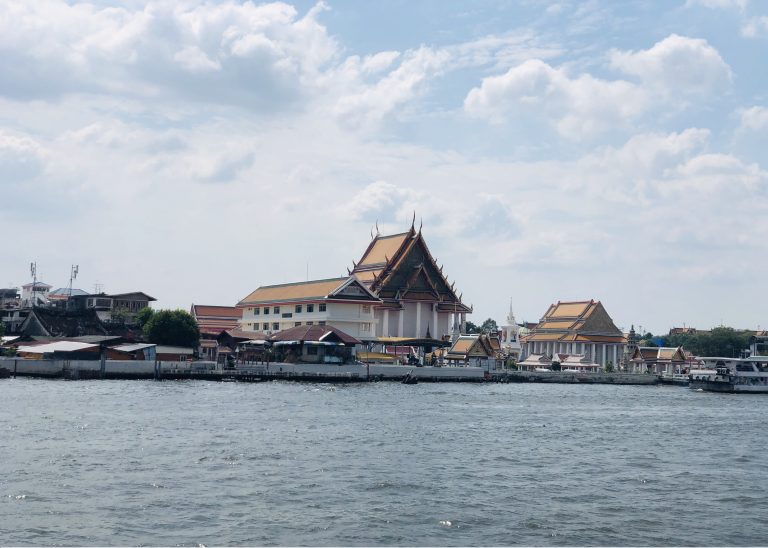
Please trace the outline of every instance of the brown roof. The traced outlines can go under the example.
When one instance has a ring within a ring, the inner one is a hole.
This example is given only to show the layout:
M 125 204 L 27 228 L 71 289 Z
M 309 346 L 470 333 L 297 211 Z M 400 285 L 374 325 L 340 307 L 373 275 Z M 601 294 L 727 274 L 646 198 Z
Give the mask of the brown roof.
M 321 299 L 326 297 L 345 282 L 349 278 L 343 277 L 339 278 L 327 279 L 260 287 L 239 302 L 237 306 L 262 303 L 270 303 L 291 300 L 316 299 Z
M 279 332 L 271 336 L 269 340 L 273 342 L 286 341 L 315 342 L 329 340 L 338 340 L 347 345 L 353 345 L 362 344 L 362 342 L 334 327 L 326 325 L 322 326 L 318 325 L 307 326 L 303 325 L 287 329 Z

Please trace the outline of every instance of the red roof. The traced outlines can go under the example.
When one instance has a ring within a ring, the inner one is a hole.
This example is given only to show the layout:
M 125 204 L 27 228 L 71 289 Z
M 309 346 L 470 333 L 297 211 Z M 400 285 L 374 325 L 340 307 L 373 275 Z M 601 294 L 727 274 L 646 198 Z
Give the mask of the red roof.
M 314 325 L 310 326 L 306 325 L 301 325 L 278 332 L 268 339 L 273 342 L 284 341 L 316 342 L 323 341 L 340 341 L 347 345 L 353 345 L 362 344 L 362 342 L 334 327 L 325 325 L 326 326 Z

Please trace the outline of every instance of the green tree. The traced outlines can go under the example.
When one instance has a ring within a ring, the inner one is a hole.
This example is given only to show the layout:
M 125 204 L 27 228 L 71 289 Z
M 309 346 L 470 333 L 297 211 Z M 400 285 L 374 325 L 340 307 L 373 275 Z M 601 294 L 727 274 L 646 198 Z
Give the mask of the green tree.
M 746 331 L 738 331 L 728 327 L 722 326 L 713 329 L 709 332 L 682 333 L 664 337 L 665 345 L 672 347 L 682 346 L 686 350 L 697 356 L 710 357 L 738 357 L 742 350 L 749 348 L 750 333 Z
M 153 314 L 144 326 L 144 335 L 150 343 L 189 347 L 195 347 L 199 344 L 200 335 L 198 326 L 195 320 L 188 312 L 181 310 L 161 310 Z
M 488 318 L 481 324 L 480 328 L 480 332 L 485 333 L 495 332 L 498 328 L 496 321 L 491 318 Z
M 607 373 L 612 373 L 614 370 L 614 366 L 612 362 L 613 361 L 608 361 L 604 368 L 604 371 Z
M 5 331 L 4 323 L 1 320 L 0 322 L 0 336 L 3 336 Z
M 475 334 L 480 333 L 480 329 L 477 325 L 470 321 L 466 321 L 465 324 L 465 332 L 468 334 Z
M 142 330 L 152 317 L 155 311 L 148 306 L 139 311 L 136 316 L 136 323 Z

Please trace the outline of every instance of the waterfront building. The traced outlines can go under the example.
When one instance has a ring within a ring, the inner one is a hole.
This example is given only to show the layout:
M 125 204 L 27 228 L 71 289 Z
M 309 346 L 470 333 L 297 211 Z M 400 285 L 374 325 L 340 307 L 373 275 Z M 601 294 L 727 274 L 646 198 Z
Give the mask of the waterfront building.
M 552 358 L 543 354 L 528 354 L 523 361 L 516 364 L 519 369 L 523 371 L 533 371 L 537 369 L 550 369 L 552 362 Z
M 617 328 L 599 300 L 558 302 L 550 306 L 541 319 L 522 342 L 523 350 L 523 357 L 533 354 L 544 355 L 551 357 L 557 354 L 582 355 L 603 368 L 610 362 L 615 366 L 621 361 L 626 342 L 623 333 Z
M 291 363 L 307 362 L 312 363 L 327 363 L 340 364 L 347 363 L 355 358 L 355 346 L 363 342 L 330 325 L 309 325 L 305 324 L 281 331 L 271 336 L 269 340 L 272 344 L 276 360 Z
M 682 348 L 682 347 L 670 348 L 672 347 L 645 347 L 639 346 L 635 350 L 630 361 L 630 372 L 635 373 L 653 373 L 657 374 L 666 373 L 681 373 L 689 362 Z
M 218 339 L 222 332 L 237 329 L 242 315 L 242 310 L 236 307 L 199 305 L 191 304 L 190 313 L 197 324 L 200 334 L 199 356 L 203 359 L 217 362 L 220 351 L 227 353 L 233 349 L 227 348 L 221 348 Z
M 451 365 L 480 366 L 485 366 L 492 362 L 495 364 L 496 358 L 499 357 L 499 351 L 498 338 L 495 345 L 493 342 L 493 338 L 485 334 L 473 334 L 471 335 L 461 335 L 444 355 L 444 359 Z
M 472 307 L 464 304 L 453 283 L 449 282 L 429 250 L 420 229 L 416 230 L 413 225 L 404 233 L 383 236 L 376 234 L 358 262 L 354 263 L 350 273 L 358 277 L 381 302 L 374 306 L 374 337 L 400 337 L 420 339 L 428 338 L 441 339 L 465 332 L 466 315 L 472 312 Z
M 355 275 L 345 277 L 260 287 L 241 300 L 236 307 L 242 311 L 240 322 L 240 329 L 247 332 L 259 332 L 270 334 L 295 327 L 317 325 L 334 327 L 357 339 L 371 341 L 375 338 L 375 324 L 374 307 L 380 304 L 381 300 L 368 289 Z

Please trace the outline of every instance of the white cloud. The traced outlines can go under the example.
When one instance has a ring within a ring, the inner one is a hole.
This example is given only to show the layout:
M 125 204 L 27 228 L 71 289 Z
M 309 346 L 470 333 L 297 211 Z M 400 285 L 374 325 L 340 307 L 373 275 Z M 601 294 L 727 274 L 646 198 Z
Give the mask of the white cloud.
M 747 20 L 742 27 L 741 32 L 742 35 L 748 38 L 759 38 L 768 35 L 768 16 L 755 16 Z
M 723 90 L 732 79 L 731 71 L 716 49 L 709 45 L 706 40 L 689 38 L 673 34 L 646 50 L 635 51 L 612 51 L 610 55 L 611 66 L 629 75 L 636 76 L 645 84 L 669 96 L 679 93 L 707 94 L 715 90 Z
M 324 68 L 338 53 L 336 42 L 315 19 L 324 6 L 320 3 L 301 18 L 292 6 L 278 2 L 261 6 L 250 3 L 186 4 L 173 7 L 169 2 L 149 1 L 143 9 L 105 8 L 87 4 L 70 5 L 60 0 L 42 0 L 38 2 L 9 1 L 0 5 L 0 79 L 0 93 L 13 97 L 44 94 L 50 96 L 79 92 L 120 93 L 154 98 L 186 96 L 211 102 L 231 103 L 235 99 L 252 107 L 269 105 L 270 109 L 314 89 Z
M 531 60 L 509 70 L 505 75 L 484 78 L 480 86 L 470 91 L 464 100 L 464 108 L 469 114 L 487 119 L 493 122 L 500 122 L 511 116 L 520 116 L 545 114 L 563 136 L 574 139 L 595 134 L 616 126 L 620 127 L 640 115 L 646 108 L 647 98 L 641 89 L 629 82 L 600 80 L 586 73 L 574 78 L 569 77 L 564 69 L 557 69 L 539 60 Z
M 755 106 L 745 109 L 741 109 L 738 113 L 740 117 L 740 129 L 743 130 L 759 131 L 764 129 L 768 129 L 768 108 L 760 106 Z
M 682 37 L 673 34 L 648 49 L 635 52 L 613 50 L 610 54 L 610 63 L 612 67 L 637 78 L 640 82 L 636 83 L 621 79 L 609 80 L 598 78 L 586 73 L 571 77 L 565 68 L 556 68 L 540 60 L 529 60 L 508 70 L 505 74 L 483 78 L 480 86 L 470 90 L 463 102 L 466 113 L 498 123 L 506 122 L 510 118 L 520 119 L 542 117 L 555 127 L 562 136 L 574 140 L 621 128 L 627 129 L 642 116 L 661 107 L 660 101 L 685 106 L 687 97 L 705 95 L 725 88 L 731 80 L 731 71 L 718 52 L 704 40 Z
M 25 182 L 38 175 L 43 170 L 44 152 L 39 143 L 27 136 L 11 134 L 0 130 L 0 188 L 4 189 L 3 201 L 8 205 L 12 205 L 14 195 L 8 193 L 8 187 L 17 187 Z
M 690 7 L 699 6 L 710 9 L 723 9 L 727 10 L 732 9 L 742 11 L 747 7 L 748 0 L 686 0 L 686 7 Z

